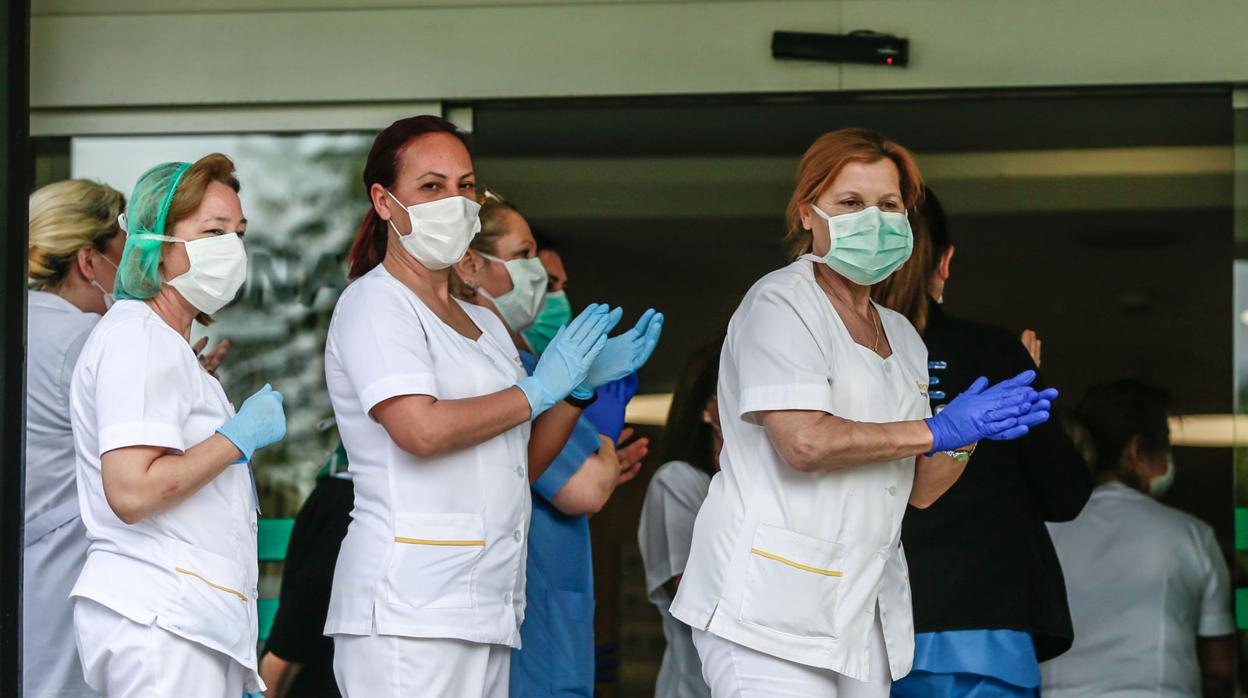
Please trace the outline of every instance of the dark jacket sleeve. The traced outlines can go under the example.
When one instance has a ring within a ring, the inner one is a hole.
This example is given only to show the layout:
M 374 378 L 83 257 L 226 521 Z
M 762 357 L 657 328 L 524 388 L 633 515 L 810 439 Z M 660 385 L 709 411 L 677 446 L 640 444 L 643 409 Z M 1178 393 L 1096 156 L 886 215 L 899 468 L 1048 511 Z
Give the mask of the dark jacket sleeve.
M 1090 497 L 1092 481 L 1090 468 L 1075 445 L 1057 421 L 1052 419 L 1047 423 L 1035 428 L 1026 436 L 1016 442 L 1020 460 L 1033 500 L 1044 519 L 1050 522 L 1070 521 L 1078 515 Z M 1037 368 L 1021 342 L 1015 341 L 1009 356 L 1018 369 L 1014 373 Z M 1034 385 L 1039 388 L 1048 387 L 1039 376 Z M 1058 398 L 1070 400 L 1070 396 L 1063 396 Z

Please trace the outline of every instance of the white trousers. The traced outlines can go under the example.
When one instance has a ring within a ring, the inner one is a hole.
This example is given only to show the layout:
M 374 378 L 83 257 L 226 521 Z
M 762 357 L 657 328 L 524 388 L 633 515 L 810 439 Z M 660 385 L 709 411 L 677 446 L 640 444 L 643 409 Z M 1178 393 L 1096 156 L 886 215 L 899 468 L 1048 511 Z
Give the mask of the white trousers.
M 74 598 L 74 623 L 77 646 L 87 684 L 106 698 L 169 698 L 173 696 L 193 696 L 205 698 L 241 698 L 248 669 L 230 657 L 168 632 L 155 625 L 141 625 L 96 602 L 82 598 Z
M 889 698 L 891 683 L 891 673 L 887 658 L 882 629 L 878 614 L 869 642 L 869 682 L 861 682 L 829 670 L 817 668 L 778 658 L 738 644 L 702 630 L 693 629 L 693 641 L 701 659 L 703 676 L 710 688 L 713 698 L 759 698 L 780 696 L 794 698 Z
M 417 638 L 379 635 L 361 636 L 334 634 L 334 672 L 337 684 L 344 698 L 500 698 L 508 695 L 511 648 L 503 645 L 476 643 L 457 639 Z

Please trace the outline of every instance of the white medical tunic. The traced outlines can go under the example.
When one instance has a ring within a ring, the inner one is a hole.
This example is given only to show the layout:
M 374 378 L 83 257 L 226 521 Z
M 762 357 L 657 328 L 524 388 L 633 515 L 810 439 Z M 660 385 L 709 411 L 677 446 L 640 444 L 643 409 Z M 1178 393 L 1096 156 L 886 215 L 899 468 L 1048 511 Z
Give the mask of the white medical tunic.
M 690 626 L 672 617 L 669 609 L 672 599 L 665 586 L 672 579 L 683 574 L 688 561 L 696 516 L 708 492 L 712 477 L 687 462 L 673 461 L 660 467 L 650 481 L 641 512 L 638 540 L 646 575 L 646 585 L 649 598 L 661 615 L 666 647 L 656 684 L 655 698 L 710 698 L 710 690 L 702 676 L 701 661 L 692 640 Z
M 247 690 L 257 691 L 262 685 L 256 672 L 257 614 L 257 511 L 249 464 L 237 462 L 180 503 L 131 525 L 120 521 L 106 499 L 101 479 L 101 454 L 130 446 L 155 446 L 178 454 L 209 438 L 235 413 L 219 382 L 202 368 L 187 341 L 142 301 L 120 300 L 108 311 L 88 337 L 73 375 L 70 408 L 77 455 L 78 497 L 90 544 L 85 565 L 71 595 L 89 599 L 140 625 L 157 627 L 232 658 L 247 669 Z
M 527 470 L 528 422 L 475 446 L 422 458 L 402 450 L 369 414 L 379 402 L 402 395 L 429 395 L 442 401 L 487 395 L 514 386 L 526 373 L 505 327 L 491 311 L 466 303 L 459 303 L 482 332 L 477 340 L 468 339 L 440 320 L 416 295 L 379 265 L 347 287 L 337 303 L 328 334 L 325 355 L 326 379 L 356 492 L 352 520 L 338 557 L 325 633 L 329 635 L 386 635 L 417 638 L 444 638 L 519 647 L 525 600 L 524 576 L 531 505 Z
M 1236 629 L 1231 611 L 1228 568 L 1210 526 L 1122 484 L 1112 483 L 1097 487 L 1081 513 L 1073 521 L 1048 525 L 1064 574 L 1074 630 L 1074 644 L 1066 653 L 1041 665 L 1042 693 L 1046 698 L 1109 696 L 1116 698 L 1200 696 L 1201 680 L 1196 638 L 1231 635 Z
M 72 372 L 86 338 L 101 316 L 81 310 L 56 294 L 39 291 L 28 292 L 27 397 L 24 554 L 23 569 L 23 695 L 70 697 L 97 695 L 85 683 L 74 640 L 72 603 L 68 596 L 87 558 L 88 540 L 79 513 L 75 471 L 75 452 L 70 420 L 69 397 Z
M 862 681 L 869 680 L 869 644 L 878 607 L 892 676 L 899 679 L 910 671 L 913 655 L 913 625 L 907 567 L 900 541 L 901 524 L 913 483 L 915 457 L 820 473 L 803 473 L 789 466 L 780 456 L 761 425 L 759 412 L 782 410 L 820 411 L 853 421 L 884 423 L 921 419 L 930 415 L 926 347 L 908 321 L 898 313 L 876 306 L 893 353 L 887 360 L 855 342 L 815 279 L 812 262 L 799 260 L 762 278 L 750 290 L 731 320 L 721 357 L 718 395 L 724 438 L 720 467 L 696 521 L 691 555 L 671 610 L 673 616 L 693 627 L 778 658 L 825 669 Z

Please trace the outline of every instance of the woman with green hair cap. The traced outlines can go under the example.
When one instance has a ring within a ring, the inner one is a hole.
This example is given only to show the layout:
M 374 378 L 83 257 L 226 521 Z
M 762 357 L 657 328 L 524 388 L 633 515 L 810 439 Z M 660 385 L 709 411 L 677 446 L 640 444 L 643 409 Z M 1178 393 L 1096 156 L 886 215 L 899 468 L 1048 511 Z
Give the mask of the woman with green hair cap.
M 83 571 L 73 589 L 75 634 L 85 680 L 104 696 L 187 695 L 232 698 L 264 689 L 256 671 L 257 501 L 250 464 L 254 451 L 282 439 L 286 429 L 281 394 L 267 385 L 234 410 L 219 382 L 200 365 L 189 341 L 193 320 L 206 321 L 232 300 L 246 278 L 245 227 L 232 161 L 217 153 L 193 163 L 165 163 L 148 170 L 137 182 L 125 226 L 128 234 L 114 288 L 117 301 L 87 339 L 74 372 L 69 400 L 76 449 L 79 502 L 90 545 Z

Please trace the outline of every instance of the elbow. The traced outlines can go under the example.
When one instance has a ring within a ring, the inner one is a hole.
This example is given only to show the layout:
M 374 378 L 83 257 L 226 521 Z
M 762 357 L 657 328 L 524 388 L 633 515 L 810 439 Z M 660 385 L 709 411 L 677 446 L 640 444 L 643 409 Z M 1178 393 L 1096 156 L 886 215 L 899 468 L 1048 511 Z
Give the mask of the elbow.
M 788 446 L 784 455 L 784 460 L 795 470 L 805 473 L 814 472 L 817 468 L 818 456 L 814 444 L 798 435 Z
M 935 503 L 939 497 L 938 495 L 931 495 L 924 493 L 912 492 L 911 496 L 907 502 L 912 506 L 921 510 L 927 509 Z
M 135 525 L 150 515 L 150 508 L 140 501 L 138 497 L 122 495 L 106 492 L 106 499 L 113 513 L 126 525 Z
M 437 435 L 432 434 L 425 430 L 419 431 L 408 431 L 399 438 L 395 439 L 397 445 L 403 450 L 419 458 L 430 458 L 443 453 L 446 449 L 444 440 Z
M 561 502 L 562 506 L 557 506 L 561 513 L 567 516 L 591 516 L 600 512 L 605 506 L 607 498 L 603 497 L 586 496 L 574 498 L 566 502 Z

